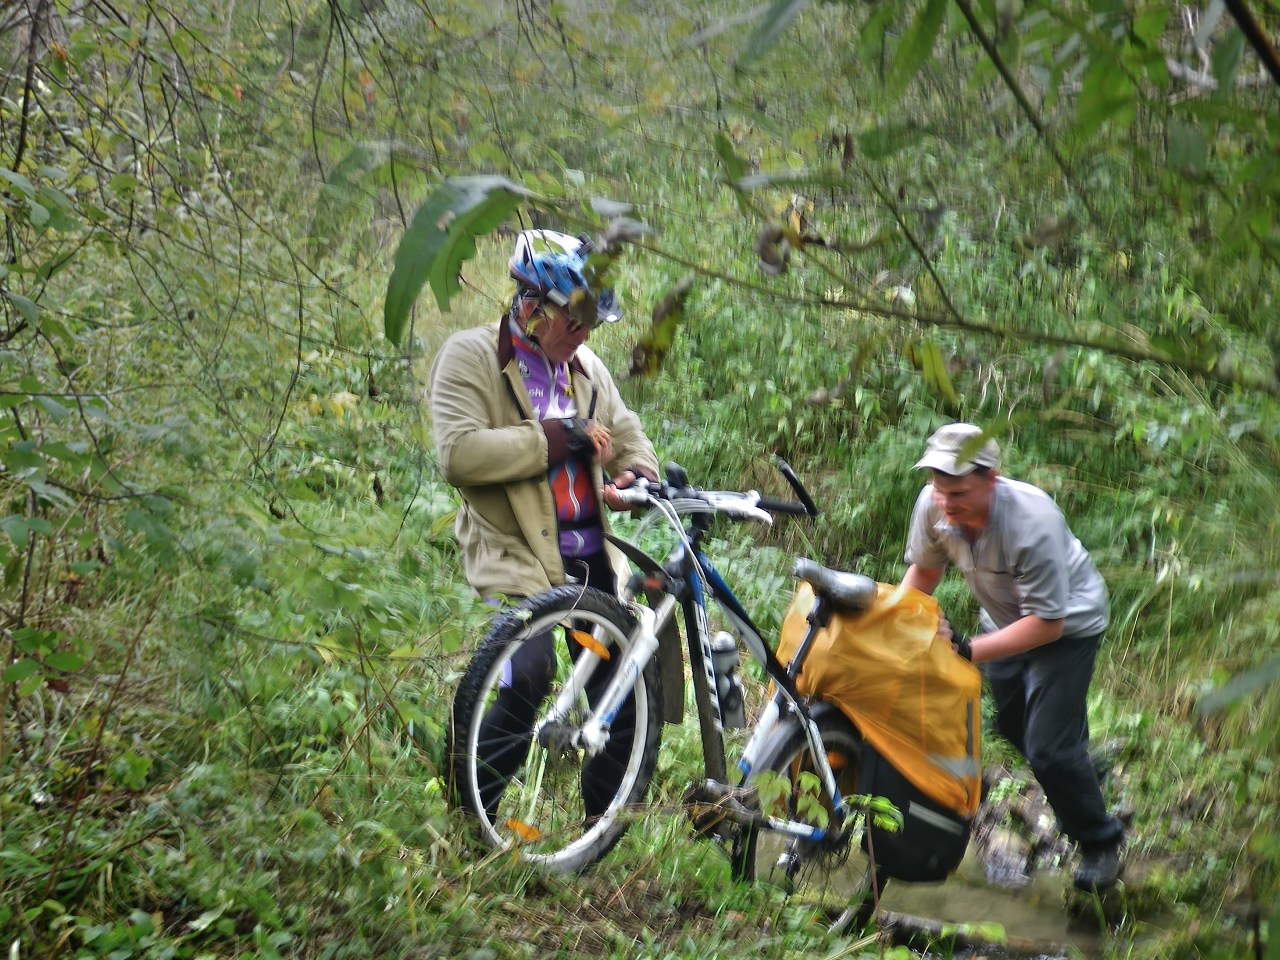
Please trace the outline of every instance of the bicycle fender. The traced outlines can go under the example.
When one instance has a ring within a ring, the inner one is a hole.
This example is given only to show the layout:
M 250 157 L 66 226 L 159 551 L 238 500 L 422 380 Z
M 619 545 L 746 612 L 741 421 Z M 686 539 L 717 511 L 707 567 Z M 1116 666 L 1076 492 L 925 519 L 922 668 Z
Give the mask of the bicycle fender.
M 681 724 L 684 717 L 684 689 L 685 675 L 683 665 L 682 643 L 674 616 L 658 632 L 659 646 L 657 657 L 660 678 L 663 691 L 663 721 L 672 724 Z M 606 539 L 619 550 L 641 571 L 648 574 L 664 574 L 663 565 L 639 547 L 612 534 L 606 534 Z
M 680 634 L 674 618 L 658 631 L 659 647 L 657 658 L 663 693 L 663 719 L 666 723 L 679 724 L 683 721 L 685 696 L 684 691 L 685 675 Z
M 766 739 L 760 751 L 761 755 L 770 750 L 769 743 L 776 739 L 785 739 L 791 736 L 791 729 L 802 729 L 802 718 L 794 712 L 788 712 L 786 716 L 777 721 L 772 731 Z M 850 722 L 861 738 L 862 733 L 855 723 L 835 704 L 827 701 L 817 701 L 808 705 L 806 709 L 811 720 L 816 723 L 829 714 L 834 713 L 839 715 Z
M 618 549 L 644 573 L 655 574 L 664 573 L 662 564 L 637 546 L 613 534 L 606 534 L 606 540 Z

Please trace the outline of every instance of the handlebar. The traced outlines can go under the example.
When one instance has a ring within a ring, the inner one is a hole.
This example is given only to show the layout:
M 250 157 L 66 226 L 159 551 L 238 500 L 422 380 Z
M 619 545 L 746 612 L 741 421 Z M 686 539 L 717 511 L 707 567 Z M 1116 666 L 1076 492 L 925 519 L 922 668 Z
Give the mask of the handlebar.
M 775 462 L 797 496 L 799 502 L 763 496 L 756 491 L 715 491 L 698 489 L 688 485 L 687 476 L 683 468 L 673 463 L 666 465 L 667 482 L 652 482 L 641 476 L 629 487 L 617 490 L 618 498 L 625 504 L 640 506 L 651 505 L 658 501 L 668 502 L 677 514 L 715 513 L 741 520 L 753 520 L 767 524 L 772 524 L 772 513 L 817 517 L 820 511 L 790 466 L 780 458 L 775 458 Z
M 788 482 L 799 501 L 803 514 L 816 518 L 820 512 L 810 495 L 790 465 L 780 457 L 775 456 L 774 460 L 775 464 Z M 780 508 L 779 512 L 798 512 L 793 509 L 784 509 Z

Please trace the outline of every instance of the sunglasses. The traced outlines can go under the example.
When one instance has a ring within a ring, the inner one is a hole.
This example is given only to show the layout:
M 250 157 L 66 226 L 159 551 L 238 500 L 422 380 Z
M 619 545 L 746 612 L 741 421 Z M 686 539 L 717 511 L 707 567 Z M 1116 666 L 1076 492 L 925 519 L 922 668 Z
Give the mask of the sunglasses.
M 549 318 L 561 316 L 572 331 L 577 332 L 584 330 L 591 331 L 598 327 L 601 323 L 594 300 L 585 289 L 582 297 L 576 296 L 581 291 L 575 290 L 565 303 L 545 303 L 539 308 Z M 552 313 L 548 306 L 554 306 L 558 313 Z

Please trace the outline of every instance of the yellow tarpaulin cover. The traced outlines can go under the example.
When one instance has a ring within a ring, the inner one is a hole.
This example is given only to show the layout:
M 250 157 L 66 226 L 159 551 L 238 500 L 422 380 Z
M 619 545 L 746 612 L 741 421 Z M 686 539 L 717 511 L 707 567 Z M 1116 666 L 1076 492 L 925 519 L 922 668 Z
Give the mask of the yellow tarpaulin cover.
M 935 600 L 919 590 L 881 583 L 873 606 L 856 614 L 836 613 L 829 625 L 818 632 L 796 683 L 801 692 L 837 704 L 871 745 L 929 798 L 967 818 L 976 812 L 980 798 L 980 671 L 955 653 L 948 642 L 937 639 L 938 608 Z M 811 587 L 802 582 L 783 622 L 778 657 L 787 664 L 803 639 L 814 597 Z

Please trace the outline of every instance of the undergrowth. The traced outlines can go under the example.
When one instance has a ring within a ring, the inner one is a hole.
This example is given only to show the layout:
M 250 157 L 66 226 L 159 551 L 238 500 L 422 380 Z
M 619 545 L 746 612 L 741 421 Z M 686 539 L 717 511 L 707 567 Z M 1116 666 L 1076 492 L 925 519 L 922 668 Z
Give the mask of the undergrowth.
M 733 884 L 721 852 L 692 838 L 678 802 L 701 757 L 692 724 L 667 729 L 653 800 L 606 862 L 581 877 L 545 877 L 479 846 L 446 802 L 440 764 L 452 691 L 487 618 L 463 580 L 451 530 L 457 498 L 436 471 L 422 390 L 426 365 L 450 330 L 496 319 L 509 293 L 506 237 L 483 242 L 448 315 L 421 301 L 404 350 L 381 338 L 381 301 L 402 217 L 447 172 L 518 172 L 539 190 L 625 199 L 657 233 L 618 278 L 629 320 L 591 338 L 614 370 L 625 371 L 648 310 L 696 264 L 708 265 L 659 377 L 623 381 L 662 458 L 683 464 L 697 485 L 787 494 L 769 459 L 787 457 L 824 509 L 818 524 L 784 520 L 723 545 L 724 568 L 767 636 L 776 633 L 790 596 L 789 559 L 800 554 L 888 581 L 901 575 L 907 511 L 922 480 L 910 469 L 929 430 L 949 419 L 973 419 L 999 435 L 1007 473 L 1050 490 L 1109 581 L 1113 617 L 1090 702 L 1095 740 L 1122 742 L 1118 802 L 1130 809 L 1131 898 L 1156 903 L 1177 921 L 1157 935 L 1121 925 L 1107 948 L 1115 957 L 1243 956 L 1280 896 L 1277 684 L 1259 683 L 1216 711 L 1201 710 L 1206 696 L 1275 662 L 1280 645 L 1275 508 L 1280 452 L 1274 396 L 1094 351 L 950 329 L 934 332 L 957 396 L 930 389 L 907 357 L 914 325 L 855 308 L 823 306 L 859 285 L 886 304 L 937 299 L 908 245 L 877 239 L 891 223 L 874 185 L 931 218 L 930 260 L 962 310 L 1023 318 L 1030 330 L 1064 335 L 1121 306 L 1134 325 L 1218 340 L 1246 359 L 1274 301 L 1274 282 L 1258 263 L 1222 270 L 1176 238 L 1183 210 L 1149 211 L 1125 156 L 1099 148 L 1085 166 L 1092 199 L 1125 233 L 1105 242 L 1082 228 L 1049 245 L 1018 245 L 1044 210 L 1074 215 L 1054 166 L 1033 143 L 1000 134 L 1014 123 L 1005 107 L 929 73 L 903 121 L 932 133 L 842 184 L 784 186 L 761 200 L 766 214 L 824 224 L 867 246 L 855 256 L 810 249 L 769 298 L 757 287 L 756 224 L 723 187 L 711 133 L 724 131 L 759 170 L 827 163 L 831 131 L 879 109 L 871 52 L 839 42 L 864 13 L 833 4 L 790 51 L 804 75 L 781 71 L 770 103 L 765 80 L 732 80 L 678 42 L 695 27 L 672 11 L 668 38 L 632 10 L 586 11 L 584 22 L 618 46 L 619 58 L 564 59 L 572 37 L 539 47 L 540 65 L 496 63 L 490 39 L 526 43 L 476 12 L 387 3 L 372 12 L 235 7 L 207 38 L 217 57 L 174 43 L 200 69 L 193 102 L 145 135 L 99 114 L 98 96 L 136 118 L 174 94 L 163 65 L 120 23 L 93 43 L 84 23 L 46 69 L 86 73 L 54 110 L 26 114 L 4 99 L 4 146 L 23 129 L 43 166 L 6 207 L 16 251 L 6 273 L 0 466 L 4 679 L 0 687 L 0 940 L 10 957 L 142 958 L 547 957 L 894 956 L 893 948 L 825 934 L 815 918 L 771 892 Z M 375 64 L 303 92 L 311 71 L 321 72 L 332 14 L 353 43 L 387 39 L 403 90 L 394 138 L 403 166 L 351 144 L 387 140 Z M 957 624 L 973 626 L 974 602 L 953 577 L 938 597 Z M 992 737 L 988 760 L 1016 760 Z M 16 291 L 31 278 L 41 306 Z

